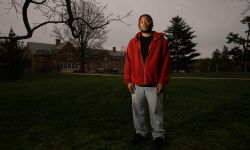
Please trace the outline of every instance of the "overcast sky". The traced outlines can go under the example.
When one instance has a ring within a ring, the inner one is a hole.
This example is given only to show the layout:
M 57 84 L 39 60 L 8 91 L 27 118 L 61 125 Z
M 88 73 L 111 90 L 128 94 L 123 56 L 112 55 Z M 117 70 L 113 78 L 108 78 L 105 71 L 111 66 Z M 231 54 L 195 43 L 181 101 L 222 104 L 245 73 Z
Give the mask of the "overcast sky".
M 233 32 L 243 34 L 246 27 L 239 22 L 243 19 L 241 13 L 246 6 L 246 2 L 236 2 L 239 0 L 97 0 L 104 5 L 107 4 L 108 8 L 105 12 L 108 14 L 112 13 L 118 15 L 124 15 L 131 10 L 133 11 L 133 15 L 123 20 L 127 23 L 132 24 L 129 26 L 115 21 L 106 28 L 110 30 L 107 41 L 103 45 L 105 49 L 111 49 L 115 46 L 119 50 L 122 46 L 126 46 L 131 38 L 139 31 L 137 25 L 138 18 L 141 14 L 148 13 L 153 17 L 154 23 L 154 31 L 163 32 L 170 24 L 170 19 L 178 15 L 184 19 L 188 25 L 192 27 L 197 37 L 193 41 L 198 43 L 196 48 L 201 55 L 200 58 L 211 58 L 212 52 L 216 49 L 222 49 L 223 45 L 226 45 L 226 37 L 229 32 Z M 14 11 L 6 14 L 8 5 L 7 6 L 6 0 L 0 0 L 0 32 L 6 35 L 9 31 L 11 25 L 17 34 L 25 34 L 25 29 L 20 16 L 18 18 Z M 31 39 L 25 40 L 27 41 L 49 43 L 53 44 L 56 41 L 49 35 L 51 34 L 50 30 L 53 26 L 47 26 L 47 30 L 43 28 L 36 31 Z M 29 15 L 31 22 L 38 22 L 42 20 L 32 9 L 29 9 Z

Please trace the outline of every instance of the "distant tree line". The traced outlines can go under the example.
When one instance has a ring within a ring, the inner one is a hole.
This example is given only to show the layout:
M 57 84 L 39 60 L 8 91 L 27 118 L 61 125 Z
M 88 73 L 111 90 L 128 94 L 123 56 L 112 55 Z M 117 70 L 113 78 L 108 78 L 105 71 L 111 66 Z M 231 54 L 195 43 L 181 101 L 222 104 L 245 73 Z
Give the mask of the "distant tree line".
M 196 57 L 200 55 L 195 48 L 197 44 L 192 41 L 195 37 L 194 32 L 190 26 L 186 24 L 185 20 L 179 16 L 177 16 L 172 18 L 171 22 L 171 26 L 170 26 L 164 31 L 165 35 L 169 42 L 170 51 L 172 67 L 173 72 L 249 72 L 250 70 L 250 16 L 247 16 L 242 19 L 241 22 L 243 25 L 247 25 L 247 29 L 244 36 L 239 35 L 241 34 L 230 32 L 226 37 L 228 45 L 223 46 L 222 50 L 216 49 L 212 54 L 212 58 L 196 59 Z
M 229 50 L 229 48 L 224 45 L 222 50 L 218 49 L 215 50 L 212 54 L 212 58 L 208 58 L 200 59 L 195 60 L 195 62 L 192 66 L 192 71 L 195 72 L 238 72 L 242 70 L 242 67 L 236 61 L 232 59 L 232 54 Z
M 216 72 L 223 71 L 234 71 L 249 72 L 250 70 L 250 38 L 250 16 L 246 16 L 242 21 L 241 19 L 241 23 L 247 25 L 247 29 L 244 36 L 242 36 L 237 33 L 230 32 L 226 38 L 227 38 L 227 43 L 229 44 L 230 48 L 226 47 L 225 45 L 221 51 L 217 49 L 213 52 L 212 57 L 212 61 Z

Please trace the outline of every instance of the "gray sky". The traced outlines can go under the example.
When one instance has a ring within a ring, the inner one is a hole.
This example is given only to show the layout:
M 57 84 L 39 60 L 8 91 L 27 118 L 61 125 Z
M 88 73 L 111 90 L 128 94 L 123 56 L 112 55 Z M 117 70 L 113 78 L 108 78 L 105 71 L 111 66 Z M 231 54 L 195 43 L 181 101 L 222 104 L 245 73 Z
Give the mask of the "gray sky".
M 112 49 L 113 45 L 119 50 L 122 46 L 126 46 L 131 38 L 139 31 L 137 25 L 138 18 L 141 14 L 148 13 L 153 17 L 154 23 L 154 31 L 163 32 L 170 24 L 170 19 L 178 15 L 185 19 L 186 23 L 192 27 L 197 37 L 193 40 L 198 43 L 196 48 L 201 54 L 200 58 L 210 58 L 215 48 L 222 49 L 223 45 L 226 45 L 226 37 L 229 32 L 233 32 L 243 34 L 246 29 L 246 27 L 239 22 L 242 20 L 242 15 L 240 14 L 245 7 L 246 3 L 244 2 L 236 2 L 239 0 L 97 0 L 104 5 L 107 4 L 108 8 L 105 13 L 109 14 L 112 13 L 116 15 L 123 15 L 133 9 L 133 15 L 123 20 L 127 23 L 132 24 L 129 26 L 115 21 L 106 28 L 110 30 L 107 41 L 102 45 L 107 49 Z M 17 17 L 15 13 L 13 12 L 6 14 L 6 9 L 8 6 L 6 2 L 8 0 L 0 0 L 0 32 L 6 34 L 9 32 L 10 26 L 12 26 L 17 34 L 25 34 L 25 29 L 20 16 Z M 55 39 L 50 36 L 52 26 L 47 26 L 47 30 L 44 28 L 36 31 L 31 39 L 25 41 L 51 43 L 55 43 Z M 44 19 L 32 9 L 29 9 L 29 15 L 31 22 L 39 22 Z

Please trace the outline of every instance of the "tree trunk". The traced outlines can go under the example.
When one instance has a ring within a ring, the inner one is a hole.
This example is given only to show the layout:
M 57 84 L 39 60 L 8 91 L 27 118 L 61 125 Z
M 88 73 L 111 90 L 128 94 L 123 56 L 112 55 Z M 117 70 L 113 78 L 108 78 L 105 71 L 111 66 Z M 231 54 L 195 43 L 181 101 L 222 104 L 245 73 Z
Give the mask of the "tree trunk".
M 85 54 L 86 48 L 84 44 L 82 42 L 80 47 L 81 57 L 81 63 L 80 72 L 85 73 Z

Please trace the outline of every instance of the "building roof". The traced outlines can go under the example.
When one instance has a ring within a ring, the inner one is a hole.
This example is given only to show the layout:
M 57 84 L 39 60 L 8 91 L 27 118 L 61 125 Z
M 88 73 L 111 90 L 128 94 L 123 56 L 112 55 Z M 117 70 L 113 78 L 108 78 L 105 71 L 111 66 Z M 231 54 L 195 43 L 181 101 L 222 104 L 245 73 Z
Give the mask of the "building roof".
M 126 53 L 125 51 L 119 51 L 107 50 L 99 49 L 95 49 L 98 51 L 103 51 L 107 52 L 110 56 L 117 57 L 124 57 Z
M 108 56 L 112 58 L 113 59 L 124 59 L 125 57 L 126 52 L 124 51 L 117 51 L 102 49 L 88 49 L 86 55 L 85 54 L 86 58 L 93 59 L 100 58 L 104 58 Z
M 27 45 L 30 46 L 30 47 L 32 54 L 37 54 L 50 55 L 54 53 L 55 51 L 56 50 L 61 49 L 68 43 L 66 42 L 62 43 L 58 45 L 50 44 L 43 43 L 31 42 L 27 42 Z
M 61 49 L 69 42 L 64 42 L 57 45 L 51 44 L 42 43 L 32 42 L 27 42 L 27 46 L 30 46 L 31 52 L 33 54 L 35 54 L 50 55 L 56 52 L 56 51 Z M 109 54 L 112 57 L 124 57 L 126 53 L 125 51 L 115 51 L 111 50 L 97 49 L 93 49 L 94 54 L 95 53 L 99 51 L 105 52 Z
M 111 51 L 108 53 L 112 56 L 117 57 L 124 57 L 126 53 L 125 51 Z

